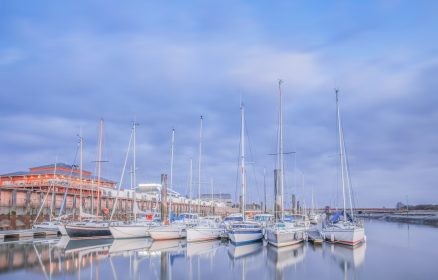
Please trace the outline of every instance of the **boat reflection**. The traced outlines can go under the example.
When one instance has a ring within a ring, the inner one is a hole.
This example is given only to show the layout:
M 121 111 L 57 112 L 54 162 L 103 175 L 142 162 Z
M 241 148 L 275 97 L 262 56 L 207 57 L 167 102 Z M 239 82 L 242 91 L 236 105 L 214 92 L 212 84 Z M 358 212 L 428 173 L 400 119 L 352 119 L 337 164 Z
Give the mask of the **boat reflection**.
M 245 257 L 252 256 L 256 255 L 262 252 L 263 246 L 263 242 L 256 242 L 245 244 L 240 245 L 236 245 L 230 242 L 228 246 L 228 253 L 229 257 L 233 259 L 237 259 Z
M 162 252 L 178 253 L 182 252 L 186 249 L 187 243 L 188 242 L 184 239 L 176 239 L 172 240 L 152 241 L 151 245 L 148 249 L 149 254 L 164 253 Z
M 70 239 L 65 245 L 64 250 L 64 254 L 67 255 L 76 254 L 83 257 L 84 256 L 94 253 L 102 255 L 108 255 L 109 251 L 114 239 L 88 239 L 80 240 L 76 239 L 74 240 Z M 60 246 L 63 246 L 65 242 L 61 239 L 59 243 L 58 243 L 56 247 L 61 248 Z
M 303 262 L 305 256 L 306 250 L 306 246 L 304 246 L 304 243 L 301 243 L 293 245 L 283 247 L 267 246 L 268 265 L 274 268 L 276 272 L 282 272 L 286 268 L 297 264 Z
M 358 247 L 352 248 L 340 245 L 330 245 L 330 249 L 332 256 L 338 264 L 339 263 L 343 268 L 345 263 L 349 268 L 356 268 L 363 264 L 365 259 L 366 243 L 364 243 Z
M 53 274 L 59 274 L 60 268 L 54 260 L 58 260 L 61 256 L 52 250 L 54 246 L 59 239 L 49 239 L 47 240 L 31 240 L 24 242 L 23 241 L 17 242 L 0 243 L 0 276 L 4 273 L 9 273 L 13 271 L 26 270 L 45 274 L 47 278 Z
M 355 273 L 355 269 L 361 266 L 365 262 L 366 243 L 364 243 L 359 246 L 353 248 L 340 245 L 333 245 L 335 244 L 330 245 L 330 249 L 331 255 L 336 264 L 339 266 L 343 273 L 345 279 L 349 279 L 349 273 Z
M 110 248 L 109 252 L 111 256 L 116 255 L 129 255 L 134 252 L 147 250 L 151 247 L 152 243 L 152 239 L 148 238 L 137 238 L 133 239 L 114 239 L 114 240 Z
M 195 242 L 191 242 L 187 243 L 187 247 L 186 256 L 188 257 L 201 256 L 205 256 L 212 257 L 215 255 L 216 251 L 221 245 L 221 241 L 219 240 L 210 240 L 212 241 Z

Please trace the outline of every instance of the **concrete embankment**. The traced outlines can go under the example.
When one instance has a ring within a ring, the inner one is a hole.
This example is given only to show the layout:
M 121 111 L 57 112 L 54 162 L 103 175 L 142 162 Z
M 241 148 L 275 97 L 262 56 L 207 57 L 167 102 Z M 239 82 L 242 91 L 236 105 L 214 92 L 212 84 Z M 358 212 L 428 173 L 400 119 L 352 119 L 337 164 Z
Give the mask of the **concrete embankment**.
M 391 222 L 407 223 L 412 224 L 420 224 L 433 226 L 438 227 L 438 211 L 411 211 L 413 212 L 405 213 L 389 214 L 379 213 L 367 214 L 361 215 L 361 217 L 375 219 L 383 220 Z

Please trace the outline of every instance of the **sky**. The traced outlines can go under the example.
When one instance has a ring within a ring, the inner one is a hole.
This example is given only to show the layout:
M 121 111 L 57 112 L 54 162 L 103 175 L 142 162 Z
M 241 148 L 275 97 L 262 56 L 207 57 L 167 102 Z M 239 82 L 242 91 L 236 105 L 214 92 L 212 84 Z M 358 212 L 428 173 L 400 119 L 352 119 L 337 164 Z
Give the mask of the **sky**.
M 198 183 L 198 155 L 200 116 L 204 116 L 203 129 L 201 177 L 202 193 L 210 192 L 212 184 L 215 192 L 231 193 L 236 198 L 240 193 L 238 166 L 240 135 L 240 101 L 246 105 L 248 201 L 262 201 L 264 177 L 270 204 L 273 196 L 273 172 L 277 139 L 278 79 L 283 79 L 284 131 L 285 152 L 296 152 L 285 156 L 285 167 L 287 206 L 293 193 L 310 205 L 312 189 L 317 206 L 339 204 L 340 194 L 338 183 L 335 88 L 340 88 L 340 105 L 353 187 L 359 207 L 394 207 L 396 202 L 409 200 L 409 204 L 438 203 L 438 48 L 436 32 L 438 25 L 438 1 L 128 1 L 6 1 L 0 3 L 0 175 L 54 162 L 73 164 L 80 130 L 84 140 L 84 168 L 96 171 L 99 119 L 104 119 L 103 139 L 102 176 L 116 181 L 120 179 L 133 121 L 137 121 L 137 181 L 142 183 L 159 182 L 161 173 L 170 173 L 171 130 L 175 128 L 174 188 L 184 195 L 188 194 L 189 165 L 192 158 L 195 188 Z M 129 187 L 129 176 L 124 176 L 123 187 Z

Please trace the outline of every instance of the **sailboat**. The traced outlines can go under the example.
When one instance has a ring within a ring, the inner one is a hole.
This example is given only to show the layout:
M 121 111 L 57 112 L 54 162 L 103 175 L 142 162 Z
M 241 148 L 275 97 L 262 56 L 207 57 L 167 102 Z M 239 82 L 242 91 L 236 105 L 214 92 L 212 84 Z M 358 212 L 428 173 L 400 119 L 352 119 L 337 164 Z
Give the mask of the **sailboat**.
M 169 224 L 170 220 L 164 221 L 165 224 L 152 228 L 149 232 L 152 239 L 157 240 L 164 240 L 175 239 L 186 238 L 187 234 L 187 228 L 197 225 L 199 219 L 198 214 L 192 213 L 182 213 L 177 217 L 175 221 Z M 171 155 L 171 173 L 170 182 L 171 188 L 173 183 L 173 165 L 174 143 L 174 135 L 175 131 L 172 130 Z M 171 206 L 172 198 L 170 198 L 169 212 L 171 213 L 172 209 Z M 203 119 L 201 115 L 201 130 L 200 134 L 202 140 L 202 121 Z
M 262 226 L 258 223 L 251 221 L 245 220 L 245 205 L 246 201 L 245 198 L 246 186 L 245 163 L 245 147 L 244 143 L 245 129 L 245 117 L 244 106 L 242 102 L 241 107 L 241 170 L 241 174 L 242 196 L 241 206 L 243 221 L 239 222 L 232 223 L 229 232 L 228 230 L 228 235 L 231 241 L 232 242 L 237 244 L 242 243 L 246 243 L 258 241 L 263 238 L 263 231 Z
M 206 219 L 208 218 L 202 219 L 202 217 L 199 221 L 199 224 L 193 227 L 189 228 L 187 228 L 187 241 L 190 242 L 212 240 L 220 238 L 224 231 L 224 228 L 219 225 L 221 224 L 213 219 Z
M 338 93 L 338 89 L 335 89 L 337 114 L 337 128 L 339 144 L 339 150 L 341 182 L 342 186 L 343 208 L 342 210 L 334 214 L 330 219 L 329 223 L 323 226 L 322 233 L 324 238 L 332 242 L 353 246 L 357 245 L 365 241 L 365 230 L 363 224 L 356 220 L 354 216 L 353 209 L 351 183 L 345 145 L 344 137 L 339 105 Z M 347 212 L 346 203 L 346 188 L 348 191 L 349 202 L 350 206 L 349 213 Z
M 133 210 L 134 219 L 130 221 L 126 222 L 115 222 L 110 225 L 109 229 L 111 233 L 114 238 L 135 238 L 146 237 L 150 236 L 149 231 L 152 227 L 157 226 L 157 224 L 153 219 L 149 219 L 143 218 L 139 220 L 138 215 L 147 213 L 140 210 L 137 203 L 136 198 L 136 133 L 136 127 L 138 124 L 134 122 L 132 130 L 133 138 L 133 167 L 131 181 L 133 192 Z
M 276 223 L 266 229 L 266 236 L 268 243 L 276 247 L 281 247 L 296 244 L 302 242 L 305 237 L 305 227 L 303 227 L 294 222 L 285 222 L 283 209 L 284 205 L 283 197 L 284 191 L 284 173 L 283 130 L 282 107 L 282 96 L 281 87 L 282 81 L 279 79 L 279 110 L 277 154 L 277 166 L 274 172 L 275 182 L 276 187 L 275 190 L 276 203 L 275 215 Z
M 59 220 L 53 219 L 52 220 L 53 207 L 55 203 L 55 194 L 54 187 L 56 179 L 57 164 L 56 160 L 54 166 L 53 181 L 51 185 L 50 185 L 41 205 L 32 227 L 34 229 L 51 231 L 58 232 L 58 227 L 60 224 Z M 49 221 L 45 221 L 38 223 L 37 222 L 38 219 L 45 204 L 51 190 L 52 190 L 52 193 L 50 206 Z
M 310 223 L 314 225 L 318 224 L 320 216 L 318 215 L 320 214 L 315 213 L 315 209 L 313 191 L 313 187 L 312 189 L 312 208 L 309 215 L 309 219 Z
M 83 182 L 82 178 L 83 170 L 83 140 L 82 135 L 79 136 L 80 142 L 80 204 L 80 210 L 79 217 L 80 221 L 72 223 L 65 225 L 65 230 L 70 238 L 107 238 L 111 237 L 111 233 L 108 228 L 109 224 L 108 222 L 96 220 L 96 216 L 90 214 L 86 214 L 82 212 L 82 204 Z M 82 217 L 89 217 L 89 219 L 82 220 Z M 102 129 L 102 122 L 101 127 Z
M 212 219 L 208 218 L 201 218 L 198 224 L 192 227 L 187 228 L 187 242 L 193 242 L 211 240 L 218 239 L 224 233 L 224 228 L 220 226 L 220 222 L 212 216 Z M 201 173 L 200 172 L 200 165 L 199 163 L 198 194 L 198 203 L 200 203 L 200 188 L 201 184 L 200 177 Z M 190 177 L 189 184 L 190 192 L 191 194 L 192 176 L 192 170 L 190 170 Z M 202 133 L 201 129 L 200 140 L 200 155 L 199 162 L 201 162 L 201 153 Z

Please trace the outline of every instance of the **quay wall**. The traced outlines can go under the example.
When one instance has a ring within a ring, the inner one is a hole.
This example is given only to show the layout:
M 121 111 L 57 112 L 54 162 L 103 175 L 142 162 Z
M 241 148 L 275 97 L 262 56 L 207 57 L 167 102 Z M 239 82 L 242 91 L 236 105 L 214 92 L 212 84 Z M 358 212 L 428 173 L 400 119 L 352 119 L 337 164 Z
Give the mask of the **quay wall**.
M 42 204 L 44 204 L 38 222 L 49 219 L 51 205 L 53 205 L 52 216 L 58 217 L 65 194 L 60 192 L 52 194 L 45 191 L 25 189 L 8 189 L 2 188 L 0 191 L 0 230 L 21 229 L 30 228 L 37 215 Z M 168 197 L 168 201 L 172 200 L 171 207 L 173 212 L 177 215 L 183 212 L 187 212 L 191 209 L 204 215 L 219 215 L 223 216 L 237 211 L 236 209 L 228 207 L 220 203 L 214 203 L 207 201 L 190 200 L 183 197 Z M 108 214 L 115 206 L 117 191 L 107 191 L 103 190 L 100 195 L 100 200 L 95 196 L 87 195 L 83 195 L 82 206 L 83 212 L 95 214 L 98 208 L 98 215 L 108 219 Z M 125 220 L 132 216 L 133 202 L 133 191 L 124 191 L 120 192 L 116 208 L 115 219 Z M 156 196 L 147 194 L 137 193 L 136 199 L 139 209 L 143 211 L 152 211 L 159 210 L 159 202 Z M 79 213 L 80 197 L 79 193 L 67 193 L 63 214 L 72 215 L 73 219 L 76 219 Z

